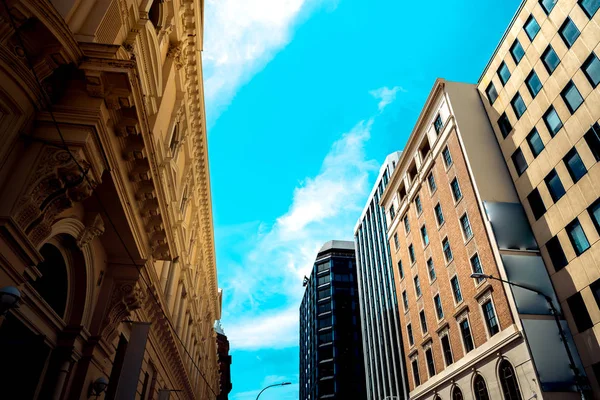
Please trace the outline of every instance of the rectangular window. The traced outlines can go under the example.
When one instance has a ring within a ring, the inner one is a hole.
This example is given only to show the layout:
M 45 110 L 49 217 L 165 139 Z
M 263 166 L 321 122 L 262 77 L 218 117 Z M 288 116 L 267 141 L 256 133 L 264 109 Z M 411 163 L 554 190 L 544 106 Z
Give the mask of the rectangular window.
M 537 188 L 536 187 L 527 197 L 528 201 L 535 219 L 537 220 L 543 216 L 546 211 L 546 208 L 541 197 Z
M 437 222 L 440 227 L 444 222 L 444 218 L 441 206 L 438 202 L 434 209 L 436 217 Z
M 499 328 L 496 316 L 491 300 L 488 300 L 482 304 L 482 307 L 487 328 L 490 336 L 492 336 L 499 332 Z
M 477 253 L 470 258 L 470 262 L 473 274 L 474 273 L 483 273 L 483 272 L 480 259 Z M 478 284 L 482 282 L 485 278 L 479 277 L 481 278 L 476 278 L 476 281 Z
M 561 97 L 562 97 L 569 110 L 572 114 L 580 107 L 584 100 L 574 83 L 571 80 L 565 87 L 561 93 Z
M 463 234 L 466 240 L 469 240 L 473 235 L 473 234 L 469 219 L 467 214 L 465 213 L 460 219 L 461 226 Z
M 520 148 L 516 148 L 518 149 L 513 153 L 511 157 L 514 165 L 517 172 L 518 176 L 521 176 L 526 170 L 528 166 L 522 151 Z
M 429 258 L 427 261 L 427 267 L 430 279 L 432 281 L 436 279 L 436 275 L 434 265 L 432 258 Z
M 443 149 L 442 154 L 444 159 L 444 163 L 446 167 L 449 167 L 452 163 L 452 158 L 449 150 L 447 146 Z
M 513 98 L 511 101 L 511 105 L 515 114 L 517 117 L 517 119 L 520 119 L 525 112 L 526 110 L 526 106 L 520 94 L 518 92 Z
M 591 218 L 591 219 L 595 226 L 596 230 L 600 233 L 600 199 L 598 199 L 588 208 L 588 212 Z
M 395 250 L 398 250 L 399 246 L 399 241 L 397 233 L 394 233 L 394 238 Z
M 417 359 L 415 359 L 412 361 L 412 365 L 413 375 L 415 387 L 420 385 L 420 379 L 418 367 L 418 363 Z
M 447 263 L 451 262 L 453 258 L 453 256 L 450 245 L 447 237 L 442 242 L 443 250 L 445 258 Z
M 582 177 L 586 174 L 587 170 L 584 164 L 575 148 L 572 148 L 563 159 L 564 162 L 574 183 L 578 182 Z
M 497 122 L 503 138 L 506 138 L 510 133 L 512 129 L 512 125 L 505 111 L 500 117 Z
M 505 62 L 502 62 L 499 67 L 497 73 L 499 78 L 503 85 L 507 85 L 506 84 L 511 76 L 510 71 Z
M 531 15 L 526 22 L 524 26 L 524 29 L 527 35 L 532 42 L 540 30 L 540 27 L 535 18 Z
M 572 20 L 568 16 L 565 21 L 559 30 L 559 33 L 565 44 L 567 48 L 571 48 L 572 46 L 580 35 L 580 31 Z
M 390 215 L 390 222 L 394 220 L 395 216 L 395 209 L 393 203 L 390 207 L 389 211 Z
M 411 324 L 408 324 L 407 327 L 407 333 L 410 346 L 413 346 L 414 344 L 414 339 L 413 335 L 412 328 Z
M 600 82 L 600 61 L 594 52 L 592 53 L 583 65 L 582 68 L 586 77 L 590 83 L 593 88 L 597 87 Z M 600 4 L 600 1 L 597 2 Z
M 421 214 L 423 210 L 422 209 L 422 205 L 421 200 L 419 195 L 417 195 L 415 199 L 415 205 L 416 207 L 417 215 L 419 215 Z
M 580 6 L 588 17 L 589 18 L 591 19 L 595 14 L 600 7 L 600 1 L 596 0 L 579 0 L 578 2 Z
M 407 311 L 409 307 L 408 301 L 407 294 L 407 293 L 408 292 L 404 291 L 403 290 L 402 295 L 404 310 Z
M 566 193 L 561 181 L 554 168 L 545 178 L 544 180 L 546 184 L 550 194 L 554 202 L 556 202 Z
M 577 218 L 569 224 L 566 228 L 567 233 L 577 256 L 581 255 L 584 252 L 589 249 L 590 245 L 588 240 L 582 227 Z
M 429 243 L 428 235 L 427 232 L 426 227 L 425 225 L 421 227 L 421 234 L 424 246 L 427 246 Z
M 597 304 L 600 309 L 600 279 L 598 279 L 590 285 L 590 288 Z
M 524 56 L 525 52 L 523 48 L 518 40 L 515 40 L 515 41 L 511 47 L 510 50 L 512 57 L 515 62 L 515 64 L 518 64 Z
M 486 89 L 486 94 L 491 104 L 493 104 L 498 97 L 498 94 L 496 89 L 493 83 L 491 82 Z
M 331 297 L 331 287 L 329 286 L 318 290 L 318 300 L 321 300 L 326 298 Z
M 547 71 L 551 75 L 560 63 L 560 59 L 550 44 L 542 55 L 542 60 Z
M 421 310 L 420 313 L 420 318 L 421 326 L 423 334 L 426 334 L 428 331 L 426 319 L 425 315 L 424 310 Z
M 416 260 L 415 255 L 414 248 L 412 244 L 410 244 L 408 248 L 411 264 L 415 263 Z
M 404 222 L 405 232 L 408 233 L 410 232 L 410 225 L 408 217 L 406 214 L 403 220 Z
M 536 157 L 542 152 L 544 148 L 544 144 L 537 130 L 537 129 L 534 128 L 529 134 L 527 137 L 527 141 L 531 151 L 534 157 Z
M 546 126 L 551 136 L 554 137 L 559 131 L 563 125 L 561 120 L 553 106 L 551 106 L 546 112 L 543 117 Z
M 600 161 L 600 125 L 596 122 L 587 132 L 584 137 L 596 161 Z
M 559 240 L 558 236 L 555 236 L 546 243 L 546 247 L 551 260 L 555 270 L 558 271 L 565 267 L 567 264 L 567 260 Z
M 470 330 L 469 322 L 467 318 L 466 318 L 460 322 L 460 329 L 463 342 L 465 349 L 466 354 L 474 349 L 474 345 L 472 337 Z
M 457 178 L 454 178 L 451 183 L 452 192 L 455 202 L 457 202 L 462 198 L 462 194 Z
M 451 278 L 451 284 L 453 292 L 455 302 L 458 304 L 459 303 L 463 300 L 458 279 L 458 278 L 459 277 L 455 276 Z
M 538 76 L 534 70 L 533 69 L 526 79 L 526 84 L 530 93 L 533 99 L 534 98 L 535 98 L 542 88 L 542 84 Z
M 402 262 L 403 261 L 399 260 L 398 263 L 397 262 L 400 278 L 402 279 L 404 278 L 404 274 Z
M 587 308 L 583 299 L 580 292 L 579 292 L 567 298 L 567 302 L 575 323 L 579 332 L 582 332 L 592 327 L 593 323 L 587 310 Z
M 437 189 L 435 179 L 432 171 L 428 176 L 428 183 L 430 190 L 433 194 L 434 191 L 435 193 L 436 187 Z
M 438 135 L 440 134 L 443 127 L 443 123 L 440 115 L 438 114 L 434 122 L 434 128 L 436 132 Z
M 559 0 L 539 0 L 539 2 L 542 8 L 548 16 L 556 4 L 556 2 Z
M 318 281 L 317 285 L 319 286 L 330 282 L 330 275 L 323 275 L 318 277 Z
M 443 349 L 445 363 L 447 367 L 453 363 L 453 358 L 450 344 L 448 335 L 444 335 L 441 339 L 442 351 Z
M 434 301 L 436 312 L 436 313 L 438 320 L 441 320 L 444 316 L 442 304 L 439 294 L 438 294 L 434 297 Z
M 416 275 L 414 279 L 415 291 L 417 298 L 421 297 L 422 293 L 420 283 L 419 277 L 417 276 Z
M 432 377 L 436 374 L 434 360 L 432 353 L 432 349 L 428 348 L 425 352 L 426 359 L 429 376 Z

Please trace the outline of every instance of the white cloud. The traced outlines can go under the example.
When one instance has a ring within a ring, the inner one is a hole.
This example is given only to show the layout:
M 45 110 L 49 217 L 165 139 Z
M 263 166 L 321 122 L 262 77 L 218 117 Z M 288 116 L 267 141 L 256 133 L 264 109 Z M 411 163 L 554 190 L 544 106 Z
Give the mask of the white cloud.
M 390 89 L 386 86 L 381 88 L 370 91 L 369 93 L 374 97 L 380 101 L 378 104 L 378 108 L 380 112 L 384 110 L 386 106 L 393 102 L 396 98 L 397 92 L 406 92 L 401 86 L 396 86 Z
M 298 308 L 288 308 L 288 309 L 265 316 L 253 318 L 246 318 L 235 322 L 228 327 L 228 338 L 233 345 L 233 349 L 255 349 L 264 347 L 267 343 L 269 348 L 284 348 L 297 345 L 297 332 L 299 328 L 298 321 Z
M 238 88 L 245 83 L 268 63 L 276 53 L 290 41 L 292 28 L 303 10 L 308 8 L 309 4 L 325 2 L 333 0 L 207 0 L 205 8 L 205 31 L 203 59 L 206 104 L 213 119 L 229 104 Z

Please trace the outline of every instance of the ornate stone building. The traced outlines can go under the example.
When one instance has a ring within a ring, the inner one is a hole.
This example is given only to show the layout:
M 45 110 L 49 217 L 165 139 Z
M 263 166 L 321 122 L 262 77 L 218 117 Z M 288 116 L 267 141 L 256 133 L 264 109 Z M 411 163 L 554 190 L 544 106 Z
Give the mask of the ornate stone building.
M 145 399 L 216 399 L 220 388 L 214 322 L 220 318 L 221 294 L 217 287 L 202 80 L 203 1 L 194 0 L 0 0 L 0 288 L 15 287 L 21 294 L 19 305 L 0 316 L 0 382 L 4 398 L 35 399 L 85 399 L 101 391 L 99 398 L 128 398 Z M 8 297 L 0 294 L 0 313 L 5 310 Z

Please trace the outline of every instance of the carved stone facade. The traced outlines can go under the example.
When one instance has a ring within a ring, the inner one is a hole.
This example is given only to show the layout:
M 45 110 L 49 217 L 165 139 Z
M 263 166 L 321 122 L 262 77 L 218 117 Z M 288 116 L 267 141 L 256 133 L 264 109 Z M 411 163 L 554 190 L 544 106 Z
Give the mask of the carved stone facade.
M 160 391 L 177 390 L 181 399 L 216 399 L 220 391 L 215 321 L 221 318 L 221 292 L 217 286 L 201 69 L 203 2 L 199 0 L 122 0 L 73 2 L 69 0 L 7 0 L 7 8 L 0 6 L 0 218 L 0 287 L 16 286 L 23 296 L 19 307 L 0 317 L 0 354 L 27 361 L 14 377 L 10 371 L 0 370 L 0 383 L 7 398 L 60 399 L 88 399 L 90 384 L 102 376 L 109 382 L 108 390 L 97 398 L 114 399 L 123 378 L 121 353 L 131 338 L 133 322 L 151 323 L 137 385 L 137 399 L 158 399 Z

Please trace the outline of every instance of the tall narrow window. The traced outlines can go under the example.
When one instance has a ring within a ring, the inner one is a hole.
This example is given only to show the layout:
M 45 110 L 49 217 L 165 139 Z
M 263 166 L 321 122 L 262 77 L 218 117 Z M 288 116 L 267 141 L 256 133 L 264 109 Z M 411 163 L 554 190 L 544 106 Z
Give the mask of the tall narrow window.
M 433 172 L 431 172 L 428 176 L 428 183 L 431 193 L 435 192 L 436 188 L 437 188 Z
M 407 334 L 410 347 L 414 345 L 414 339 L 412 329 L 412 325 L 409 323 L 407 326 Z
M 427 246 L 429 243 L 428 235 L 427 232 L 426 227 L 424 224 L 421 228 L 421 234 L 424 246 Z
M 394 240 L 395 250 L 398 250 L 399 246 L 399 241 L 397 233 L 394 233 Z
M 584 137 L 587 144 L 593 154 L 596 161 L 600 161 L 600 124 L 596 123 L 586 132 Z
M 464 399 L 462 393 L 462 391 L 456 386 L 455 386 L 452 391 L 452 400 L 462 400 Z
M 422 293 L 420 283 L 419 277 L 417 276 L 415 276 L 414 281 L 415 291 L 417 298 L 421 297 Z
M 586 77 L 590 83 L 593 88 L 597 87 L 600 82 L 600 61 L 595 53 L 591 53 L 591 54 L 582 66 L 582 70 L 583 70 Z M 597 2 L 600 4 L 600 1 Z
M 467 318 L 464 318 L 459 324 L 462 338 L 465 349 L 466 354 L 467 353 L 474 349 L 474 345 L 470 329 L 469 322 Z
M 451 182 L 451 187 L 454 200 L 457 202 L 462 198 L 462 194 L 457 178 L 454 178 Z
M 179 129 L 178 124 L 175 124 L 173 130 L 170 141 L 169 146 L 170 152 L 171 150 L 171 155 L 174 156 L 179 143 Z
M 458 279 L 457 275 L 451 278 L 451 285 L 455 302 L 458 304 L 458 303 L 462 302 L 463 299 Z
M 434 122 L 434 128 L 436 132 L 436 134 L 440 134 L 443 127 L 443 122 L 440 115 L 438 114 Z
M 450 366 L 453 362 L 453 358 L 450 344 L 448 335 L 445 335 L 441 337 L 441 343 L 444 356 L 444 358 L 446 366 Z
M 419 215 L 421 214 L 423 210 L 422 209 L 422 205 L 421 200 L 419 195 L 417 195 L 415 199 L 415 205 L 417 213 L 417 215 Z
M 407 311 L 409 307 L 407 295 L 407 293 L 408 292 L 404 291 L 402 293 L 403 304 L 405 311 Z
M 566 155 L 563 160 L 572 179 L 574 183 L 578 182 L 587 172 L 587 170 L 581 158 L 575 148 L 572 148 Z
M 566 193 L 561 181 L 554 168 L 545 178 L 544 180 L 546 184 L 550 194 L 554 202 L 556 202 Z
M 492 82 L 490 82 L 490 83 L 486 89 L 486 94 L 490 103 L 493 104 L 497 98 L 498 96 L 497 90 Z
M 536 187 L 527 197 L 528 201 L 532 211 L 533 217 L 537 220 L 546 213 L 546 208 L 537 188 Z
M 537 129 L 534 128 L 529 134 L 527 137 L 527 141 L 530 149 L 535 159 L 543 150 L 544 148 L 544 144 L 537 130 Z
M 534 38 L 535 38 L 540 30 L 540 27 L 535 18 L 531 15 L 526 22 L 524 26 L 524 29 L 527 35 L 532 42 Z
M 565 255 L 559 240 L 558 236 L 555 236 L 546 243 L 546 247 L 551 260 L 555 270 L 558 271 L 565 267 L 568 263 Z
M 559 33 L 565 44 L 567 48 L 571 48 L 577 39 L 580 35 L 580 31 L 572 20 L 568 16 L 565 21 L 559 30 Z
M 411 243 L 408 248 L 410 260 L 411 260 L 411 264 L 414 264 L 416 260 L 414 249 L 413 245 Z
M 473 385 L 474 385 L 474 389 L 475 399 L 478 400 L 490 400 L 488 392 L 485 381 L 481 375 L 477 374 L 477 376 L 475 377 Z
M 570 81 L 565 87 L 561 93 L 561 95 L 567 107 L 572 114 L 580 107 L 584 100 L 579 91 L 573 82 L 574 81 Z
M 443 239 L 442 244 L 444 255 L 447 263 L 451 262 L 453 258 L 452 250 L 451 249 L 448 238 L 444 238 L 446 239 Z
M 418 362 L 416 358 L 412 360 L 412 366 L 414 382 L 415 386 L 419 386 L 421 384 L 420 379 L 418 367 Z
M 424 310 L 421 310 L 419 314 L 420 318 L 421 326 L 423 334 L 426 334 L 428 331 L 427 323 L 425 315 Z
M 398 263 L 397 262 L 400 278 L 403 279 L 404 277 L 404 272 L 402 262 L 402 260 L 399 260 Z
M 507 360 L 503 360 L 499 366 L 499 376 L 503 394 L 505 400 L 522 400 L 518 384 L 516 377 L 515 372 L 511 364 Z
M 561 120 L 553 106 L 551 106 L 543 116 L 544 122 L 551 136 L 554 137 L 559 131 L 563 125 Z
M 521 176 L 526 170 L 528 166 L 522 151 L 520 148 L 516 148 L 518 149 L 513 153 L 511 157 L 514 165 L 517 172 L 518 176 Z
M 498 323 L 494 309 L 491 300 L 487 300 L 482 304 L 482 308 L 487 328 L 490 336 L 492 336 L 499 332 L 499 328 Z
M 542 88 L 542 85 L 540 80 L 538 76 L 534 70 L 533 69 L 526 79 L 526 84 L 530 93 L 533 99 L 534 98 L 535 98 Z
M 426 359 L 427 363 L 428 372 L 430 377 L 432 377 L 436 374 L 434 360 L 432 353 L 432 349 L 428 348 L 425 352 Z
M 578 292 L 566 299 L 578 331 L 582 332 L 592 327 L 593 323 L 587 310 L 587 308 L 580 292 Z
M 511 75 L 510 71 L 505 63 L 506 62 L 502 62 L 499 67 L 497 73 L 499 78 L 503 85 L 506 85 Z
M 519 64 L 519 63 L 526 53 L 518 40 L 516 40 L 513 44 L 510 49 L 510 52 L 514 61 L 515 61 L 515 64 Z
M 436 279 L 436 275 L 433 261 L 431 257 L 427 260 L 427 267 L 430 279 L 432 281 Z
M 389 211 L 390 215 L 390 222 L 394 220 L 395 216 L 395 209 L 393 203 L 390 207 Z
M 590 246 L 589 242 L 582 227 L 577 218 L 571 222 L 566 228 L 567 233 L 577 256 L 581 255 L 581 254 L 587 250 Z
M 452 158 L 449 150 L 447 146 L 443 149 L 442 154 L 444 159 L 444 163 L 446 167 L 449 167 L 452 163 Z
M 542 55 L 542 60 L 544 65 L 547 70 L 548 74 L 551 75 L 560 63 L 560 59 L 550 44 Z
M 439 294 L 438 294 L 434 297 L 434 301 L 436 312 L 436 313 L 438 320 L 441 320 L 444 316 L 442 304 Z
M 469 240 L 473 235 L 473 234 L 469 219 L 467 214 L 465 213 L 460 219 L 461 226 L 462 230 L 465 240 Z
M 436 217 L 437 222 L 440 227 L 444 222 L 444 218 L 441 206 L 438 202 L 434 209 Z
M 500 117 L 497 122 L 501 133 L 503 138 L 506 138 L 510 133 L 512 129 L 512 125 L 505 111 Z
M 470 258 L 470 260 L 471 268 L 473 273 L 479 273 L 479 274 L 483 273 L 483 272 L 480 259 L 477 253 Z M 476 282 L 478 283 L 482 282 L 485 278 L 479 277 L 481 278 L 476 278 Z
M 408 217 L 408 215 L 405 215 L 404 220 L 404 222 L 405 232 L 408 233 L 410 232 L 410 225 Z

